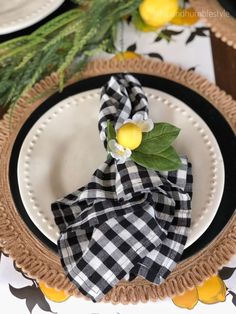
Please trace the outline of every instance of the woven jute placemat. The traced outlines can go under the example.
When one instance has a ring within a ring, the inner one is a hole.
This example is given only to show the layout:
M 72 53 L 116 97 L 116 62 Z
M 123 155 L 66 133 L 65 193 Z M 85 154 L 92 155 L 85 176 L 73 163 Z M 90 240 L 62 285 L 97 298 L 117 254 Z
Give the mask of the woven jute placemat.
M 44 281 L 49 286 L 65 290 L 71 295 L 82 296 L 76 288 L 66 277 L 61 266 L 59 257 L 39 240 L 29 229 L 20 216 L 15 206 L 11 195 L 8 176 L 9 162 L 13 145 L 17 135 L 22 126 L 31 113 L 50 95 L 54 93 L 57 88 L 58 79 L 55 73 L 34 86 L 26 98 L 20 100 L 17 106 L 11 114 L 11 126 L 9 122 L 10 116 L 8 112 L 0 122 L 0 248 L 14 259 L 17 266 L 31 277 L 39 281 Z M 234 215 L 220 234 L 205 248 L 193 256 L 181 262 L 163 284 L 155 285 L 145 280 L 139 278 L 131 282 L 122 281 L 104 297 L 103 302 L 121 303 L 125 304 L 150 301 L 154 301 L 179 294 L 199 284 L 217 272 L 236 252 L 236 215 Z M 80 78 L 87 78 L 99 75 L 121 72 L 143 73 L 169 79 L 179 83 L 195 91 L 204 97 L 215 107 L 219 110 L 236 134 L 236 101 L 216 86 L 192 71 L 186 71 L 174 65 L 143 58 L 125 61 L 109 60 L 94 61 L 89 64 L 84 72 L 80 74 Z M 78 77 L 74 77 L 68 84 L 78 81 Z M 28 102 L 33 99 L 32 103 Z
M 214 33 L 216 37 L 221 39 L 224 42 L 236 49 L 236 19 L 227 12 L 217 0 L 190 0 L 191 4 L 195 8 L 199 15 L 211 29 Z

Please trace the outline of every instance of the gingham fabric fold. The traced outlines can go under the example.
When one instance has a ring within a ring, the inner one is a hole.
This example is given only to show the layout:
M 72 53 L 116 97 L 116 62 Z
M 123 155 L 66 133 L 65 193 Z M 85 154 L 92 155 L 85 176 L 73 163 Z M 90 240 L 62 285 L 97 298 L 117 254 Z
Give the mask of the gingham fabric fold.
M 168 172 L 159 172 L 142 167 L 130 160 L 121 165 L 113 159 L 107 159 L 94 173 L 89 183 L 51 205 L 56 223 L 60 230 L 60 236 L 58 240 L 58 248 L 62 264 L 67 275 L 84 295 L 88 296 L 94 301 L 98 301 L 122 279 L 132 279 L 137 276 L 141 276 L 154 283 L 159 284 L 169 275 L 182 255 L 186 241 L 191 219 L 191 205 L 192 179 L 191 166 L 186 157 L 181 157 L 181 166 L 179 170 Z M 106 135 L 105 130 L 109 119 L 117 130 L 124 121 L 132 117 L 137 112 L 142 114 L 145 120 L 148 116 L 148 102 L 140 84 L 133 76 L 127 74 L 113 76 L 102 90 L 101 97 L 101 106 L 98 125 L 101 139 L 106 147 Z

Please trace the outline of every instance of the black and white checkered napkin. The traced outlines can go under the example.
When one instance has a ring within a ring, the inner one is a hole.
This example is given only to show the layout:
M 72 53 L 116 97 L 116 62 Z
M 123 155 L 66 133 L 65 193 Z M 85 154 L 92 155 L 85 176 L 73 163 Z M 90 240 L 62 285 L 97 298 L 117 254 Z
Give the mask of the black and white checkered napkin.
M 159 172 L 147 169 L 129 160 L 122 164 L 117 163 L 114 159 L 107 159 L 94 173 L 89 183 L 63 198 L 52 204 L 52 210 L 61 234 L 57 244 L 62 264 L 67 275 L 75 284 L 82 293 L 88 296 L 94 301 L 98 301 L 122 279 L 132 279 L 137 276 L 141 276 L 154 283 L 159 284 L 169 275 L 181 257 L 186 241 L 191 219 L 191 203 L 192 181 L 191 166 L 186 157 L 181 157 L 182 164 L 179 170 L 168 172 Z M 105 131 L 107 119 L 112 121 L 116 129 L 126 120 L 138 112 L 147 118 L 148 114 L 148 103 L 140 84 L 133 76 L 127 74 L 113 76 L 102 90 L 101 99 L 101 108 L 99 116 L 99 129 L 101 138 L 106 146 Z

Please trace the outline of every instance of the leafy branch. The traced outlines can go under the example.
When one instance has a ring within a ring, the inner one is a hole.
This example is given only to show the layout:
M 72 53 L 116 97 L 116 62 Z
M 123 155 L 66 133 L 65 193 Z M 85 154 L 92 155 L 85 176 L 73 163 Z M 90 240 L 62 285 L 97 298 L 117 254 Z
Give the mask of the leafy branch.
M 142 136 L 142 140 L 140 145 L 134 150 L 132 150 L 131 159 L 138 164 L 148 169 L 151 169 L 159 171 L 168 171 L 177 170 L 180 166 L 181 162 L 180 158 L 175 150 L 171 145 L 180 133 L 180 129 L 171 124 L 167 123 L 155 123 L 153 129 L 149 132 L 144 132 Z M 107 123 L 106 133 L 107 143 L 112 140 L 116 140 L 116 132 L 110 120 L 108 120 Z
M 7 107 L 14 107 L 18 100 L 28 92 L 33 85 L 47 75 L 53 72 L 57 72 L 59 79 L 59 87 L 62 91 L 65 82 L 77 72 L 80 72 L 88 62 L 89 58 L 101 50 L 111 52 L 115 50 L 114 46 L 115 26 L 122 17 L 132 13 L 139 5 L 142 0 L 92 0 L 88 1 L 84 0 L 74 0 L 79 6 L 53 19 L 29 35 L 19 37 L 0 44 L 0 106 Z

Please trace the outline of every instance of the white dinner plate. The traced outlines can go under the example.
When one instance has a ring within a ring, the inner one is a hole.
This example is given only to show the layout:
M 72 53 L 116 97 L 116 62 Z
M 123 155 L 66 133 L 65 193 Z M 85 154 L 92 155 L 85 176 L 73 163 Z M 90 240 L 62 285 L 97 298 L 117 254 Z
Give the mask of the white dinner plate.
M 4 0 L 0 0 L 0 35 L 11 33 L 25 28 L 30 26 L 38 22 L 56 10 L 65 0 L 9 0 L 11 1 Z
M 50 207 L 51 203 L 86 184 L 95 170 L 106 158 L 106 152 L 100 139 L 97 125 L 100 102 L 100 89 L 95 89 L 72 96 L 61 101 L 52 107 L 38 119 L 26 136 L 20 150 L 17 169 L 19 189 L 24 206 L 31 220 L 48 239 L 56 244 L 59 234 Z M 181 132 L 174 145 L 179 154 L 187 155 L 193 166 L 193 177 L 192 224 L 186 247 L 189 246 L 201 236 L 211 223 L 218 209 L 222 197 L 224 186 L 224 164 L 220 149 L 214 135 L 200 116 L 184 103 L 176 98 L 158 90 L 149 88 L 144 88 L 149 100 L 150 108 L 150 116 L 154 122 L 169 122 L 181 128 Z

